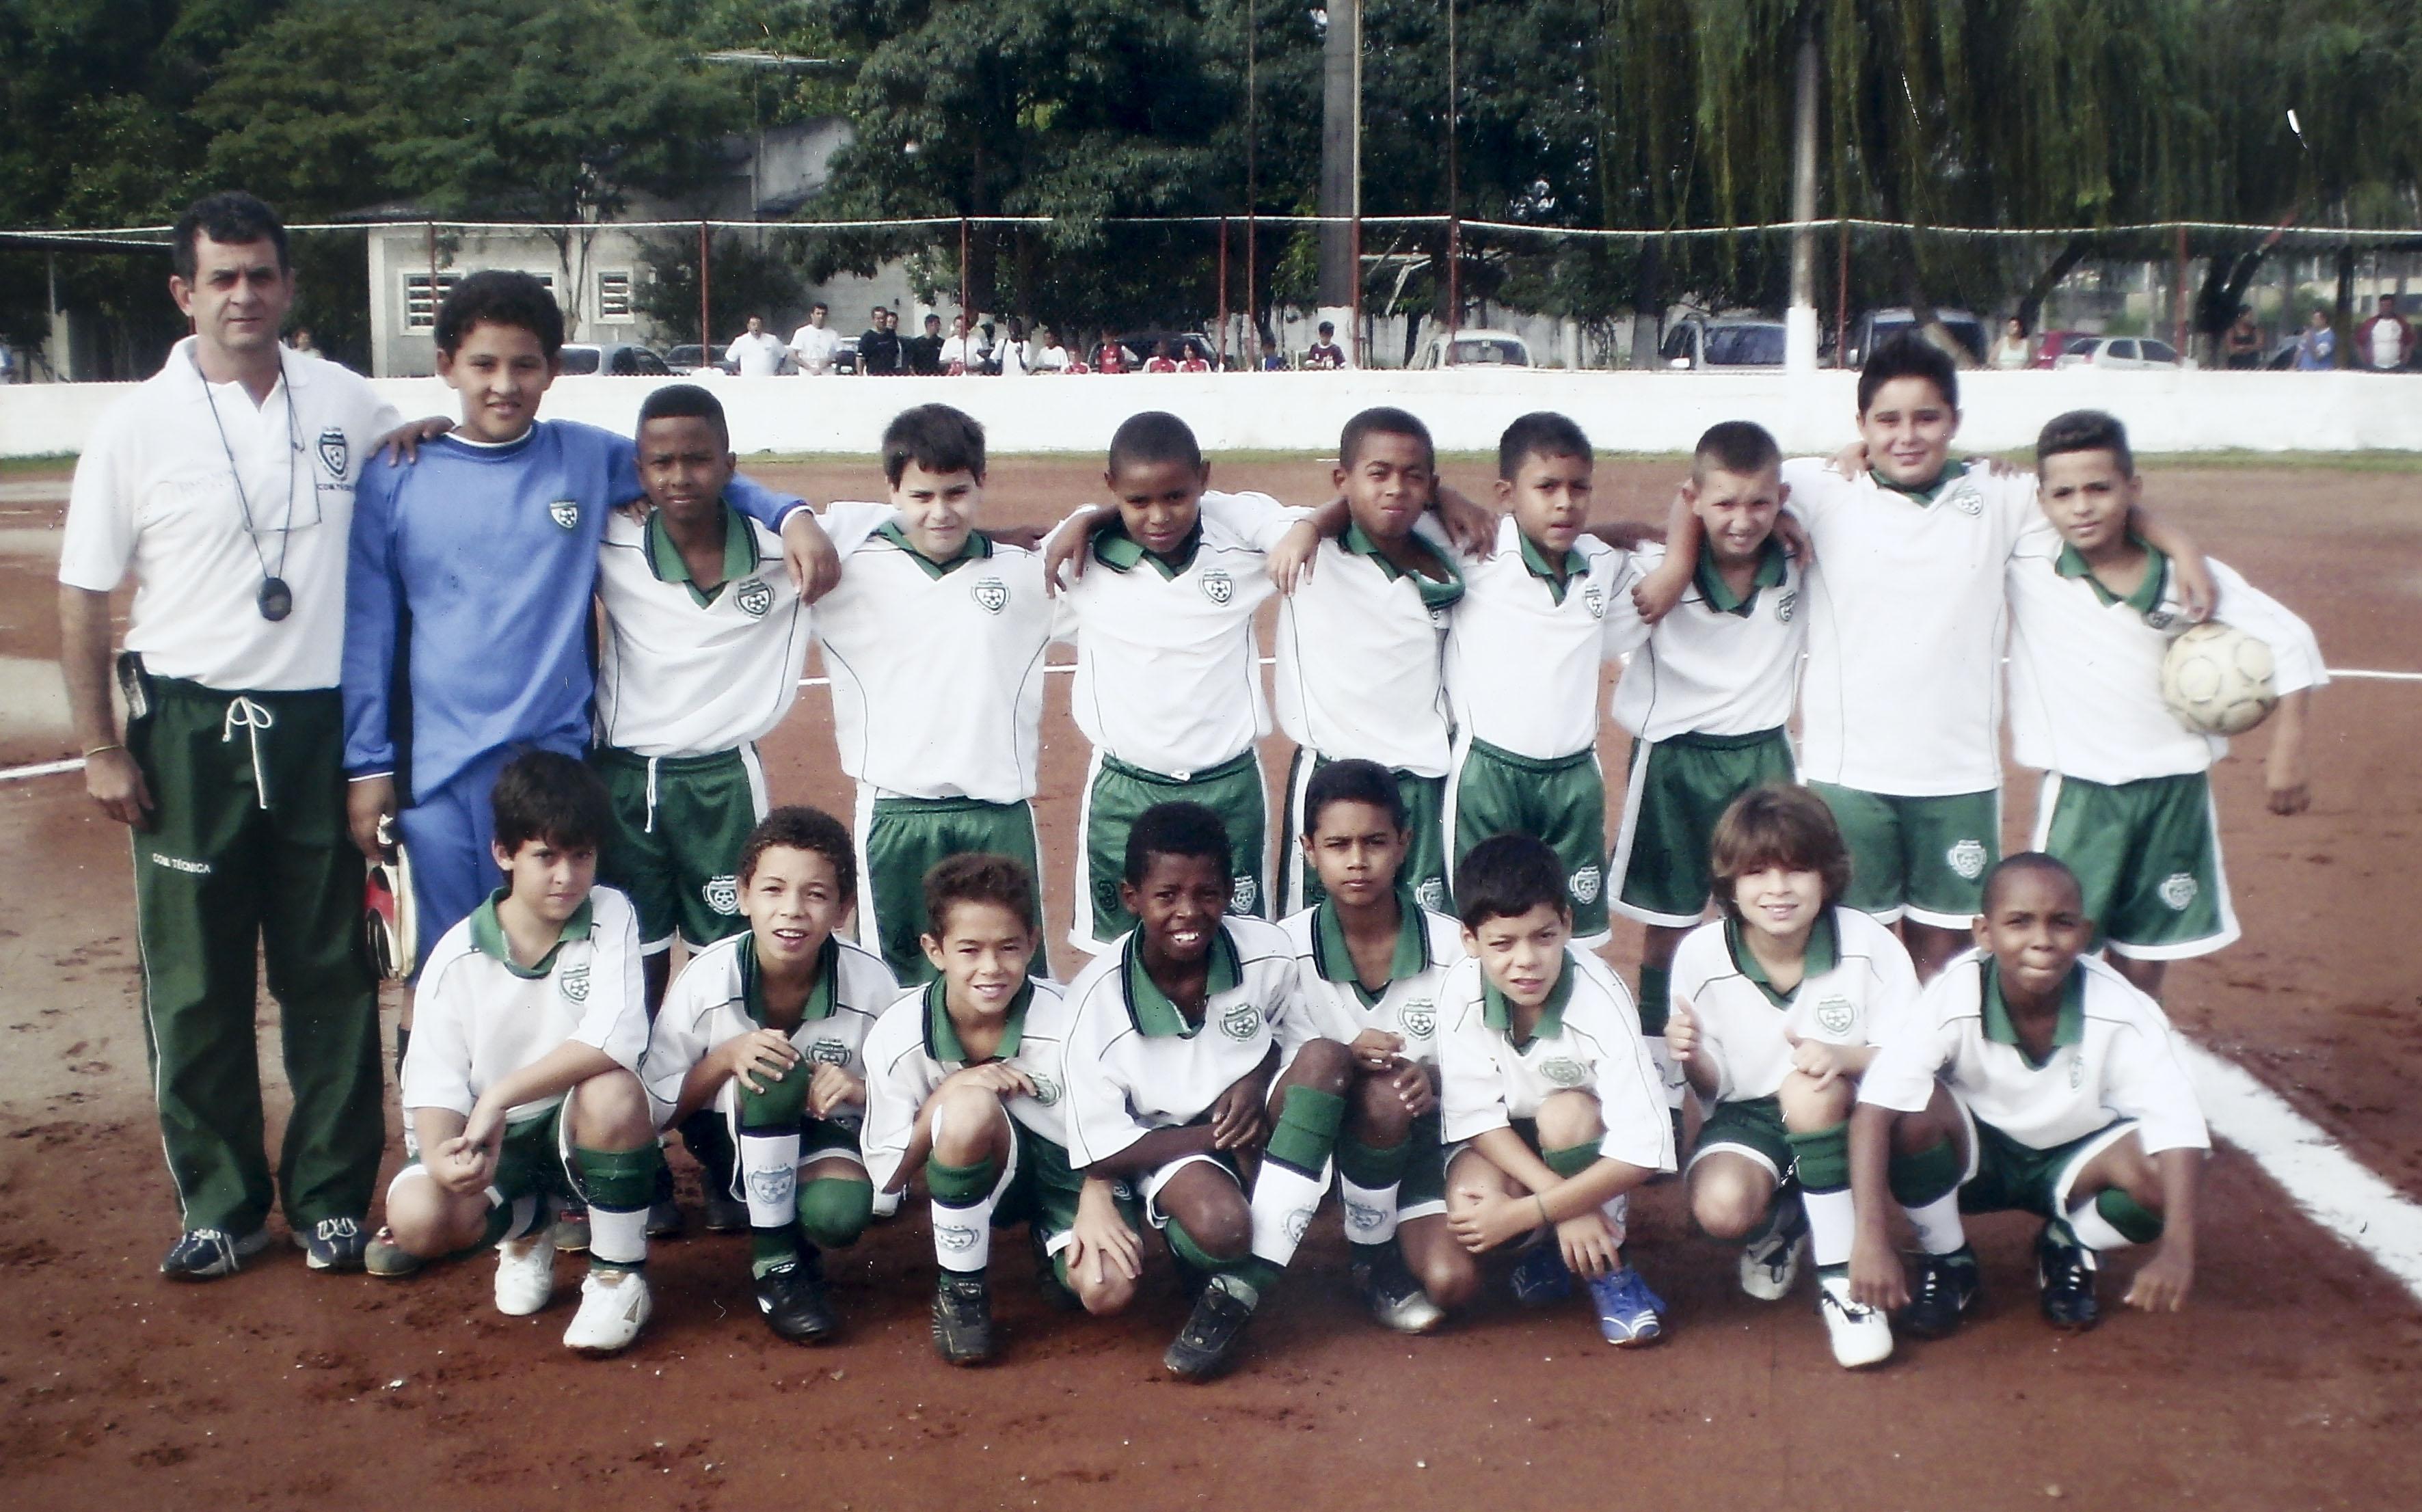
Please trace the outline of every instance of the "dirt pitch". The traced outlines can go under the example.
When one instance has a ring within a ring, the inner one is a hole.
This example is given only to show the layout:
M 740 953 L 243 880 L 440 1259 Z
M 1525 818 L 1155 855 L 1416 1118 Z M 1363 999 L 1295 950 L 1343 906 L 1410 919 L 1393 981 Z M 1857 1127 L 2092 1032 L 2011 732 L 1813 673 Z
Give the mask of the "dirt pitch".
M 1496 1303 L 1443 1337 L 1406 1342 L 1373 1330 L 1353 1307 L 1335 1224 L 1325 1218 L 1232 1378 L 1200 1389 L 1164 1380 L 1156 1360 L 1183 1308 L 1161 1268 L 1131 1316 L 1100 1322 L 1046 1313 L 1009 1244 L 997 1290 L 1005 1353 L 990 1370 L 955 1374 L 933 1361 L 924 1334 L 930 1252 L 919 1214 L 883 1227 L 833 1265 L 847 1336 L 814 1352 L 778 1344 L 751 1316 L 742 1238 L 696 1236 L 655 1251 L 656 1322 L 627 1357 L 594 1364 L 561 1350 L 565 1304 L 532 1321 L 495 1314 L 484 1263 L 396 1284 L 310 1275 L 284 1246 L 234 1280 L 181 1288 L 155 1275 L 173 1217 L 144 1081 L 125 843 L 64 775 L 0 784 L 0 1297 L 18 1322 L 0 1334 L 0 1473 L 18 1504 L 71 1509 L 206 1501 L 213 1505 L 1153 1508 L 1276 1499 L 1316 1507 L 1565 1507 L 1698 1500 L 1791 1508 L 2411 1506 L 2422 1483 L 2422 1314 L 2396 1283 L 2311 1223 L 2238 1151 L 2214 1158 L 2193 1310 L 2180 1317 L 2117 1316 L 2085 1337 L 2054 1336 L 2034 1315 L 2023 1224 L 1980 1222 L 1988 1301 L 1965 1333 L 1855 1378 L 1833 1367 L 1805 1294 L 1768 1306 L 1739 1296 L 1730 1252 L 1687 1233 L 1672 1185 L 1640 1203 L 1634 1256 L 1673 1305 L 1671 1341 L 1638 1356 L 1605 1349 L 1579 1308 L 1526 1315 Z M 2312 813 L 2285 821 L 2261 811 L 2257 735 L 2217 779 L 2243 942 L 2172 973 L 2171 1011 L 2203 1043 L 2245 1063 L 2406 1194 L 2422 1196 L 2422 1125 L 2409 1100 L 2422 1069 L 2422 1005 L 2393 914 L 2421 816 L 2412 752 L 2422 734 L 2422 685 L 2343 681 L 2318 701 Z M 2315 623 L 2334 667 L 2422 668 L 2422 474 L 2299 467 L 2155 468 L 2153 500 Z M 0 760 L 58 756 L 68 741 L 38 716 L 39 660 L 56 652 L 50 581 L 65 474 L 11 470 L 0 496 L 0 666 L 10 667 Z M 1081 746 L 1058 692 L 1048 705 L 1043 819 L 1054 908 L 1063 921 Z M 766 751 L 777 795 L 848 811 L 816 691 Z M 1041 522 L 1098 489 L 1092 467 L 1009 459 L 990 489 L 997 519 Z M 1600 469 L 1604 515 L 1659 513 L 1674 465 L 1614 459 Z M 1242 459 L 1219 465 L 1218 481 L 1300 497 L 1326 487 L 1325 465 Z M 867 496 L 874 469 L 857 460 L 756 469 L 815 497 Z M 2031 809 L 2032 782 L 2013 784 L 2012 839 Z M 1486 469 L 1451 464 L 1449 478 L 1476 492 Z M 1628 971 L 1638 939 L 1620 937 L 1611 953 Z

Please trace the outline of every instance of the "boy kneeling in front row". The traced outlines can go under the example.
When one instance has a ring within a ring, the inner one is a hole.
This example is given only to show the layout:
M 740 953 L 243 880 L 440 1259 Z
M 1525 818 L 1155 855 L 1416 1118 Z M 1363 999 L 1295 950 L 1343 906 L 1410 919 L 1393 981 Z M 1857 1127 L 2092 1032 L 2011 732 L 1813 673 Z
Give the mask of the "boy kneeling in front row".
M 510 1316 L 538 1314 L 552 1298 L 554 1255 L 551 1204 L 584 1200 L 591 1215 L 590 1269 L 564 1343 L 582 1353 L 609 1354 L 631 1344 L 648 1318 L 646 1214 L 661 1158 L 637 1069 L 648 1040 L 636 913 L 621 892 L 593 885 L 598 845 L 611 820 L 601 780 L 574 757 L 531 750 L 511 760 L 495 782 L 493 857 L 506 882 L 436 943 L 421 973 L 415 1032 L 401 1072 L 401 1101 L 422 1154 L 389 1185 L 386 1221 L 400 1249 L 423 1260 L 491 1246 L 498 1251 L 495 1305 Z

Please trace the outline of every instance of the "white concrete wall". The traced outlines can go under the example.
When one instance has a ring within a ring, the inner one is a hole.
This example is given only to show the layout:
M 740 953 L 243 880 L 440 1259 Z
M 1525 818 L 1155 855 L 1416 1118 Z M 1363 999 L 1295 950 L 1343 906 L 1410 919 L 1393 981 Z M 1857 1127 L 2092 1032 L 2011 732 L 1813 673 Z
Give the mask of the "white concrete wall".
M 1400 404 L 1423 417 L 1445 450 L 1491 451 L 1508 421 L 1530 409 L 1561 409 L 1581 422 L 1601 450 L 1686 451 L 1708 424 L 1743 417 L 1765 423 L 1791 451 L 1831 450 L 1848 437 L 1855 400 L 1855 375 L 1827 370 L 1808 375 L 1453 370 L 1383 372 L 924 379 L 824 378 L 716 379 L 739 451 L 873 452 L 883 425 L 903 407 L 936 400 L 955 404 L 982 419 L 997 452 L 1100 452 L 1122 419 L 1141 409 L 1170 409 L 1190 421 L 1207 451 L 1253 449 L 1329 454 L 1346 417 L 1369 404 Z M 2351 374 L 2071 371 L 1963 374 L 1964 446 L 1994 450 L 2028 448 L 2044 420 L 2072 407 L 2107 407 L 2124 419 L 2143 451 L 2422 449 L 2422 378 Z M 59 384 L 0 386 L 0 457 L 71 453 L 125 385 Z M 653 380 L 582 378 L 558 382 L 544 413 L 627 431 Z M 409 415 L 454 414 L 453 395 L 436 379 L 392 379 L 376 384 Z

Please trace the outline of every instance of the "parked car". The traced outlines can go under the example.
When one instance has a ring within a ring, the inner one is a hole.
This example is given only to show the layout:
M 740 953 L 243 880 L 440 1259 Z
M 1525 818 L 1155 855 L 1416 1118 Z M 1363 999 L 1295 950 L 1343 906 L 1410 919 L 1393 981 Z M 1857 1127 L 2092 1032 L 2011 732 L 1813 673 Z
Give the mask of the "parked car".
M 2148 338 L 2122 337 L 2086 337 L 2068 344 L 2054 366 L 2063 370 L 2084 366 L 2117 370 L 2178 369 L 2186 365 L 2169 343 Z
M 2037 333 L 2037 353 L 2032 367 L 2040 370 L 2049 370 L 2057 366 L 2058 358 L 2076 342 L 2089 338 L 2090 333 L 2079 330 L 2059 329 Z
M 1466 328 L 1451 335 L 1439 334 L 1425 343 L 1410 366 L 1417 370 L 1467 367 L 1502 367 L 1527 368 L 1534 366 L 1527 341 L 1512 332 L 1483 328 Z
M 1659 352 L 1665 368 L 1675 370 L 1748 370 L 1782 368 L 1785 363 L 1786 329 L 1782 322 L 1752 317 L 1685 317 L 1673 324 Z
M 566 343 L 561 350 L 561 374 L 568 375 L 644 376 L 673 376 L 672 370 L 662 356 L 648 347 L 628 343 Z
M 1916 327 L 1915 316 L 1907 307 L 1888 307 L 1864 313 L 1849 327 L 1848 351 L 1843 354 L 1843 366 L 1858 369 L 1878 344 Z M 1937 319 L 1967 352 L 1969 361 L 1979 366 L 1984 363 L 1991 337 L 1982 320 L 1971 313 L 1951 309 L 1938 309 Z
M 699 343 L 683 343 L 671 347 L 664 357 L 667 365 L 675 375 L 689 375 L 706 373 L 736 374 L 737 364 L 727 359 L 717 358 L 711 361 L 705 355 L 706 349 Z

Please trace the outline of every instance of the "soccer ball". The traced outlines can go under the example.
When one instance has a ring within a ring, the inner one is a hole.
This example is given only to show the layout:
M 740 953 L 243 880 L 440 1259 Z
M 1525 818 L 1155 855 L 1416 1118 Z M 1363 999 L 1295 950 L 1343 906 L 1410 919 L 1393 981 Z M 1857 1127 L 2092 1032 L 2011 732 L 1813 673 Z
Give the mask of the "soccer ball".
M 2276 704 L 2273 654 L 2266 643 L 2232 626 L 2215 622 L 2194 625 L 2171 642 L 2161 668 L 2161 691 L 2165 706 L 2186 728 L 2200 733 L 2225 736 L 2242 733 L 2259 725 Z

